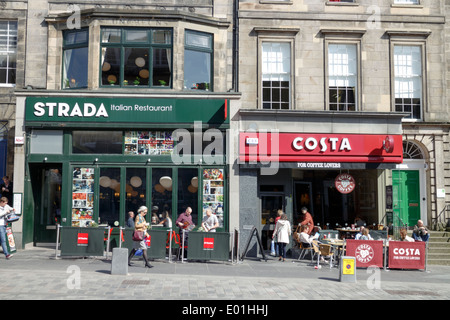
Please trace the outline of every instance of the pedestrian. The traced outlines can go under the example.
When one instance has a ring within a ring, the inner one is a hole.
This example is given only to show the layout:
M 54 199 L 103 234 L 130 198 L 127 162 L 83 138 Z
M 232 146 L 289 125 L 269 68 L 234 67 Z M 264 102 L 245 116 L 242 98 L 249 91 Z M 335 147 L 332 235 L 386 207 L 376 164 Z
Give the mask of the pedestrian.
M 1 196 L 4 197 L 8 198 L 9 203 L 12 203 L 13 189 L 13 185 L 9 178 L 9 176 L 4 176 L 2 180 L 4 180 L 3 181 L 0 186 L 1 192 Z
M 286 245 L 291 242 L 290 241 L 290 236 L 292 232 L 290 223 L 288 220 L 287 215 L 283 213 L 280 218 L 277 222 L 274 230 L 272 238 L 277 237 L 278 252 L 279 256 L 279 261 L 283 261 L 284 263 L 286 256 Z
M 128 218 L 126 224 L 127 227 L 135 229 L 133 228 L 135 228 L 135 224 L 134 219 L 135 216 L 133 211 L 129 211 L 128 214 Z
M 6 219 L 6 215 L 15 210 L 7 204 L 8 202 L 8 198 L 6 197 L 1 197 L 0 200 L 0 239 L 1 245 L 3 249 L 3 253 L 5 254 L 6 259 L 9 259 L 13 256 L 8 252 L 6 240 L 7 242 L 6 229 L 7 222 Z
M 185 256 L 180 258 L 184 259 L 187 255 L 186 247 L 188 246 L 188 242 L 189 232 L 191 230 L 195 227 L 192 220 L 192 209 L 191 207 L 187 207 L 185 211 L 179 215 L 176 221 L 176 226 L 180 227 L 179 228 L 180 243 L 182 247 L 184 242 L 184 254 Z
M 168 211 L 166 209 L 163 214 L 163 220 L 158 224 L 168 228 L 172 228 L 172 220 Z
M 205 214 L 206 214 L 201 225 L 203 229 L 207 232 L 216 232 L 216 230 L 219 226 L 219 223 L 216 215 L 211 213 L 213 212 L 212 211 L 209 207 L 207 210 L 206 208 Z
M 148 262 L 147 253 L 147 249 L 146 238 L 149 237 L 147 230 L 149 223 L 146 222 L 145 217 L 148 212 L 148 208 L 146 206 L 142 206 L 138 209 L 138 213 L 135 220 L 135 231 L 140 231 L 144 232 L 143 240 L 139 241 L 133 241 L 133 248 L 128 258 L 128 265 L 131 266 L 131 259 L 135 254 L 138 249 L 143 250 L 143 256 L 145 263 L 145 267 L 152 268 L 153 266 Z

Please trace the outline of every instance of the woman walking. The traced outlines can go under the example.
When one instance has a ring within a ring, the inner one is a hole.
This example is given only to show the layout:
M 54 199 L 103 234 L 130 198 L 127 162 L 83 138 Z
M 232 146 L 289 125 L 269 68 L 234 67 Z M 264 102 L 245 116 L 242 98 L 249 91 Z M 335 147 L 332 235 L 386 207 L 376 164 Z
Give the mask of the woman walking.
M 138 210 L 138 214 L 135 219 L 135 231 L 140 231 L 144 233 L 143 239 L 139 241 L 133 241 L 133 248 L 128 258 L 128 265 L 131 266 L 131 260 L 134 255 L 139 248 L 143 251 L 143 256 L 145 263 L 145 267 L 152 268 L 153 266 L 148 262 L 147 253 L 147 246 L 145 238 L 149 236 L 147 232 L 147 228 L 150 224 L 146 222 L 145 217 L 149 209 L 145 206 L 141 206 Z
M 290 243 L 290 238 L 289 238 L 292 232 L 290 223 L 288 220 L 287 215 L 283 213 L 280 218 L 277 222 L 273 234 L 272 238 L 276 237 L 277 235 L 278 243 L 279 261 L 283 261 L 284 263 L 286 256 L 286 244 Z

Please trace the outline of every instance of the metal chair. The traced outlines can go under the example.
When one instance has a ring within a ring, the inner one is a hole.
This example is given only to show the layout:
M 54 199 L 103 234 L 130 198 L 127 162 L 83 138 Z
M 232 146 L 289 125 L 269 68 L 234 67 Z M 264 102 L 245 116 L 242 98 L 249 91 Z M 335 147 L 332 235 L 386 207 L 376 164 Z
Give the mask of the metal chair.
M 330 268 L 332 268 L 333 264 L 334 253 L 332 251 L 332 246 L 327 244 L 319 244 L 318 252 L 319 250 L 318 264 L 319 266 L 319 261 L 320 257 L 329 257 L 330 259 Z

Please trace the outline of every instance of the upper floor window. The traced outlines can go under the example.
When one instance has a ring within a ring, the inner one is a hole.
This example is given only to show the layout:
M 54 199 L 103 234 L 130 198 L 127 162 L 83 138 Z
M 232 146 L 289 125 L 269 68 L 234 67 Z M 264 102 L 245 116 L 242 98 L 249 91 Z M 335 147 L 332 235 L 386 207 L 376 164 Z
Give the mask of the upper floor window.
M 419 4 L 419 0 L 394 0 L 394 3 L 397 4 Z
M 154 28 L 149 29 L 137 28 L 102 28 L 101 37 L 101 86 L 110 85 L 123 87 L 127 86 L 150 87 L 167 87 L 171 86 L 172 78 L 172 29 Z
M 329 109 L 339 111 L 354 111 L 358 110 L 357 102 L 358 92 L 358 77 L 357 44 L 346 44 L 330 43 L 328 46 L 328 91 Z
M 406 112 L 410 114 L 407 118 L 412 119 L 421 119 L 421 114 L 423 97 L 422 80 L 422 46 L 394 45 L 394 85 L 395 107 L 395 111 Z
M 0 21 L 0 85 L 15 85 L 16 81 L 16 67 L 17 45 L 17 21 Z
M 327 0 L 330 2 L 342 2 L 353 3 L 356 1 L 354 0 Z
M 291 65 L 291 44 L 288 42 L 263 42 L 262 45 L 262 105 L 263 109 L 290 109 Z
M 62 87 L 63 89 L 72 88 L 86 88 L 88 79 L 88 51 L 89 33 L 88 29 L 82 29 L 80 30 L 69 30 L 64 32 L 63 49 L 63 82 Z
M 185 35 L 184 67 L 184 90 L 212 90 L 212 75 L 213 67 L 212 69 L 213 57 L 213 35 L 211 34 L 194 31 L 190 30 L 186 30 Z

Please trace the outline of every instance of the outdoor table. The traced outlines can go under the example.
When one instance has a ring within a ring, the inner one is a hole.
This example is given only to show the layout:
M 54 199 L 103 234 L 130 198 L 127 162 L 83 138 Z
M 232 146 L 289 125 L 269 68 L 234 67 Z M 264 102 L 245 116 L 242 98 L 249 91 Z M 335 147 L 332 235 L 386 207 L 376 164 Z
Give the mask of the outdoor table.
M 344 238 L 347 239 L 354 239 L 356 234 L 360 232 L 360 228 L 350 229 L 352 228 L 337 228 L 336 231 L 337 229 L 340 233 L 340 234 L 344 235 Z

